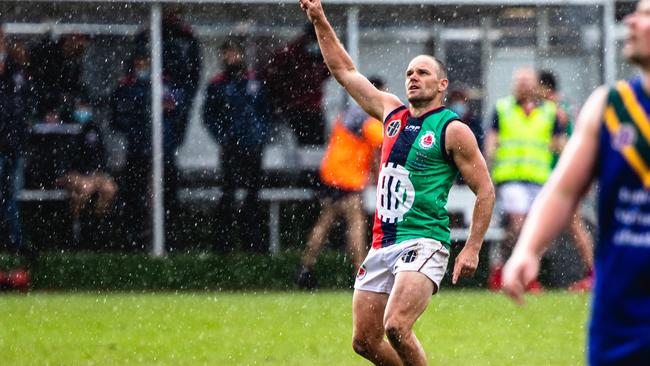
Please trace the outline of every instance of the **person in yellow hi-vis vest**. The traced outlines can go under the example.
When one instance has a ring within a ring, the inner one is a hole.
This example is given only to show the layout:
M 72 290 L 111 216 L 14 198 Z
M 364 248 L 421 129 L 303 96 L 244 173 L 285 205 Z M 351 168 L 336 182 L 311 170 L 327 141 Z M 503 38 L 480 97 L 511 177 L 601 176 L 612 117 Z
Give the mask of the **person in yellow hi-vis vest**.
M 498 200 L 505 224 L 505 237 L 502 243 L 494 243 L 490 255 L 490 274 L 488 280 L 488 288 L 498 291 L 501 287 L 501 269 L 503 264 L 519 235 L 521 228 L 534 199 L 550 175 L 553 153 L 561 144 L 563 131 L 559 122 L 556 104 L 538 97 L 538 74 L 532 67 L 522 67 L 513 73 L 513 95 L 500 99 L 496 103 L 492 126 L 487 135 L 485 143 L 485 154 L 490 167 L 493 181 L 498 187 Z M 529 291 L 539 291 L 543 287 L 535 280 L 529 286 Z

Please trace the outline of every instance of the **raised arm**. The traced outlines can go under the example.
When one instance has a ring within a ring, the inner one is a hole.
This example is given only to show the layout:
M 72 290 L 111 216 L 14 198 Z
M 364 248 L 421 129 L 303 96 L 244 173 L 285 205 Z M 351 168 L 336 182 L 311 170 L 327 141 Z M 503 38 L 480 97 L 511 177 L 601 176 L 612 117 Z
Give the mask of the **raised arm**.
M 403 104 L 395 95 L 381 91 L 374 87 L 365 76 L 358 72 L 352 60 L 340 42 L 324 13 L 320 0 L 300 0 L 300 5 L 314 26 L 323 58 L 331 73 L 357 103 L 371 116 L 382 121 L 386 115 L 396 108 Z
M 469 127 L 460 121 L 454 121 L 447 127 L 445 148 L 458 168 L 468 186 L 476 195 L 476 201 L 474 207 L 469 236 L 462 250 L 456 258 L 452 278 L 452 284 L 456 283 L 459 277 L 469 277 L 473 275 L 478 265 L 478 260 L 484 237 L 490 223 L 495 200 L 495 191 L 484 159 L 479 149 L 475 137 Z
M 541 257 L 553 240 L 566 225 L 580 200 L 589 187 L 595 171 L 599 137 L 599 131 L 607 92 L 607 88 L 598 88 L 590 97 L 585 104 L 577 120 L 576 129 L 562 154 L 557 167 L 535 201 L 527 218 L 518 241 L 504 269 L 503 290 L 517 302 L 522 303 L 522 296 L 527 284 L 537 276 Z

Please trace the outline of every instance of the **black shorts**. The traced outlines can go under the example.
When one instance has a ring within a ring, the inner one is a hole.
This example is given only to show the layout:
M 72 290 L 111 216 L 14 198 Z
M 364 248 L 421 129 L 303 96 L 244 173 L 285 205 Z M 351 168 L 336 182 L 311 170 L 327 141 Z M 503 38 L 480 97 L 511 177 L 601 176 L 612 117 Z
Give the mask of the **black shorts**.
M 362 192 L 359 190 L 348 190 L 335 187 L 319 181 L 319 190 L 320 198 L 324 200 L 325 199 L 330 199 L 336 201 L 347 197 L 353 194 L 359 194 Z

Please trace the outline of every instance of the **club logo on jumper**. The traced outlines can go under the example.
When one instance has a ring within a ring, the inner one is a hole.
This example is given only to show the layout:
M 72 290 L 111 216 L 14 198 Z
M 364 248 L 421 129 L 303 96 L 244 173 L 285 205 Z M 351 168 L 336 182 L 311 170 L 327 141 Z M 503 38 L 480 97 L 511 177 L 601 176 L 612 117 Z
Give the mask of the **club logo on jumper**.
M 426 131 L 424 135 L 420 138 L 419 142 L 419 146 L 424 149 L 430 149 L 435 143 L 435 136 L 433 132 L 431 131 Z
M 415 191 L 412 183 L 409 179 L 409 171 L 403 167 L 395 163 L 385 163 L 382 167 L 378 180 L 376 205 L 378 218 L 383 222 L 388 223 L 395 223 L 403 220 L 404 215 L 409 211 L 412 206 L 415 195 Z
M 627 123 L 623 123 L 618 131 L 614 137 L 613 136 L 612 143 L 613 147 L 617 150 L 621 150 L 627 146 L 633 146 L 636 142 L 637 136 L 635 128 L 631 125 Z
M 411 263 L 415 261 L 418 255 L 418 250 L 414 249 L 415 250 L 411 250 L 402 255 L 401 260 L 405 263 Z
M 359 268 L 358 270 L 357 277 L 360 280 L 364 278 L 367 272 L 365 268 L 365 264 L 362 264 Z
M 401 125 L 401 120 L 398 119 L 390 121 L 387 125 L 386 130 L 386 135 L 389 137 L 394 137 L 399 132 Z

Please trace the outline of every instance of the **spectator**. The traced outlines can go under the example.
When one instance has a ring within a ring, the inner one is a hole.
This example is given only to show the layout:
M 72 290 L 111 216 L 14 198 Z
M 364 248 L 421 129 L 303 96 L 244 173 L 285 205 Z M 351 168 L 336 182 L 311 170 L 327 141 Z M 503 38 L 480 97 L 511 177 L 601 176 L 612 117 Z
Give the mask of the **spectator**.
M 150 220 L 146 219 L 150 211 L 150 187 L 152 168 L 151 91 L 150 72 L 150 60 L 146 54 L 136 53 L 130 63 L 130 68 L 113 93 L 112 102 L 113 123 L 115 128 L 126 136 L 127 143 L 126 166 L 119 185 L 124 201 L 124 222 L 128 225 L 127 234 L 130 238 L 129 242 L 142 248 L 151 241 Z M 177 107 L 170 92 L 169 84 L 165 81 L 164 86 L 163 120 L 164 204 L 167 220 L 177 213 L 176 192 L 178 185 L 178 175 L 174 159 L 174 155 L 180 140 L 179 136 Z M 170 229 L 166 238 L 173 240 Z
M 313 27 L 307 25 L 304 29 L 304 33 L 286 47 L 276 52 L 265 72 L 264 78 L 268 87 L 275 119 L 279 121 L 286 121 L 296 134 L 300 145 L 324 145 L 325 125 L 322 104 L 324 83 L 331 76 L 323 60 Z
M 29 73 L 33 78 L 36 107 L 36 118 L 43 121 L 46 115 L 58 109 L 64 105 L 73 103 L 75 98 L 86 95 L 86 87 L 82 78 L 83 68 L 83 57 L 87 41 L 86 36 L 79 34 L 69 34 L 61 36 L 57 41 L 49 38 L 44 40 L 31 50 Z M 65 119 L 70 116 L 60 116 Z
M 343 217 L 347 224 L 347 247 L 352 259 L 356 273 L 367 253 L 365 238 L 366 225 L 362 204 L 362 192 L 368 182 L 371 171 L 377 165 L 377 154 L 383 139 L 383 123 L 371 117 L 354 101 L 349 106 L 340 117 L 336 120 L 320 170 L 321 190 L 321 209 L 319 217 L 309 236 L 301 262 L 301 268 L 297 284 L 304 289 L 312 289 L 317 286 L 316 279 L 312 271 L 319 252 L 330 229 L 339 215 Z M 377 89 L 384 90 L 385 82 L 379 78 L 374 77 L 369 79 Z
M 31 254 L 24 245 L 21 226 L 21 218 L 17 198 L 21 188 L 22 178 L 23 154 L 28 131 L 28 127 L 26 118 L 27 114 L 28 97 L 30 88 L 25 80 L 19 83 L 17 77 L 19 66 L 12 58 L 4 34 L 0 32 L 0 244 L 5 245 L 11 250 L 20 255 Z
M 180 6 L 163 6 L 162 32 L 162 68 L 163 76 L 169 87 L 169 93 L 175 104 L 174 112 L 177 123 L 173 124 L 173 146 L 180 146 L 184 137 L 189 120 L 189 114 L 199 83 L 201 63 L 199 43 L 194 36 L 190 27 L 184 24 L 181 19 L 182 14 Z M 148 42 L 149 31 L 145 30 L 136 37 L 135 44 L 136 52 L 149 49 Z
M 518 237 L 521 227 L 534 199 L 549 176 L 551 170 L 552 150 L 556 149 L 562 135 L 555 103 L 540 99 L 537 92 L 538 84 L 538 76 L 534 69 L 526 67 L 516 70 L 513 76 L 513 94 L 497 101 L 492 125 L 485 142 L 486 157 L 492 168 L 492 179 L 498 186 L 498 197 L 505 221 L 505 237 L 501 245 L 495 247 L 490 259 L 490 274 L 488 280 L 488 288 L 495 290 L 500 289 L 502 264 Z M 537 291 L 543 289 L 537 280 L 530 283 L 530 291 Z
M 464 89 L 460 88 L 455 88 L 450 91 L 447 98 L 447 104 L 448 108 L 460 116 L 461 120 L 468 124 L 470 128 L 476 137 L 479 148 L 483 149 L 484 132 L 481 121 L 477 117 L 475 112 L 470 108 L 468 95 Z
M 68 170 L 65 175 L 57 179 L 57 184 L 67 190 L 70 195 L 70 205 L 73 218 L 73 229 L 74 239 L 78 242 L 80 238 L 80 217 L 90 202 L 94 205 L 92 219 L 103 221 L 112 206 L 117 190 L 116 183 L 106 170 L 105 153 L 100 130 L 93 120 L 93 108 L 88 102 L 82 99 L 76 99 L 72 113 L 73 122 L 81 126 L 81 131 L 77 136 L 69 152 L 70 157 Z M 98 231 L 99 221 L 90 226 L 93 233 Z
M 262 231 L 262 219 L 258 196 L 262 181 L 260 174 L 263 148 L 267 141 L 269 109 L 263 84 L 256 78 L 255 74 L 246 68 L 243 40 L 233 37 L 227 39 L 220 47 L 221 64 L 223 69 L 222 73 L 215 77 L 208 87 L 204 109 L 204 120 L 210 132 L 221 146 L 222 196 L 218 215 L 220 220 L 218 233 L 221 251 L 235 249 L 237 240 L 242 249 L 264 251 L 258 234 Z M 238 187 L 246 188 L 247 192 L 242 206 L 238 209 L 235 203 L 235 194 Z M 235 231 L 239 231 L 238 239 Z
M 574 211 L 573 217 L 568 226 L 569 232 L 579 253 L 585 264 L 585 270 L 584 277 L 573 284 L 569 287 L 570 290 L 579 291 L 588 291 L 592 289 L 594 279 L 593 274 L 593 240 L 590 233 L 587 230 L 579 208 Z M 558 109 L 558 119 L 561 124 L 565 134 L 565 140 L 571 135 L 574 128 L 574 116 L 571 105 L 568 101 L 561 96 L 557 87 L 557 80 L 555 76 L 551 71 L 544 70 L 539 73 L 541 97 L 556 104 Z M 559 152 L 553 155 L 553 162 L 552 167 L 554 168 L 559 158 Z

